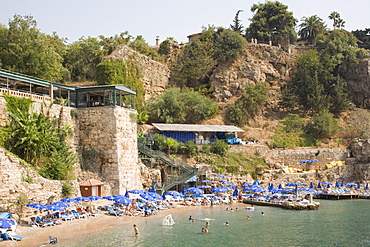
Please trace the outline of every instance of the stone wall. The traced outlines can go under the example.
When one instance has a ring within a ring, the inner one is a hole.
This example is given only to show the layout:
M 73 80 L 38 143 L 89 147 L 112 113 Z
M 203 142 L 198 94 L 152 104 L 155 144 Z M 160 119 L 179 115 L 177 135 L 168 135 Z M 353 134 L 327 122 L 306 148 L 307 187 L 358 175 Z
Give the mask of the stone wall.
M 108 183 L 111 189 L 111 194 L 124 194 L 126 190 L 137 189 L 142 189 L 142 184 L 140 178 L 140 169 L 138 160 L 137 139 L 137 128 L 135 119 L 136 111 L 130 109 L 118 107 L 97 107 L 93 108 L 87 108 L 79 109 L 80 144 L 91 150 L 95 150 L 98 157 L 89 169 L 95 170 L 103 180 L 104 183 Z
M 16 204 L 18 200 L 20 193 L 26 194 L 30 202 L 35 203 L 39 203 L 46 204 L 61 200 L 62 184 L 66 182 L 73 186 L 73 194 L 79 197 L 80 193 L 77 181 L 59 181 L 49 180 L 38 176 L 34 170 L 20 163 L 19 159 L 0 147 L 0 185 L 1 183 L 0 192 L 0 212 L 9 210 L 12 213 L 16 213 L 18 208 Z M 25 213 L 30 210 L 26 208 Z
M 137 52 L 129 47 L 125 45 L 121 45 L 109 55 L 105 58 L 110 59 L 118 59 L 126 61 L 133 60 L 141 67 L 143 76 L 142 79 L 146 93 L 144 98 L 147 100 L 153 95 L 159 95 L 163 93 L 168 84 L 169 79 L 170 75 L 170 70 L 167 65 L 161 63 L 151 59 L 148 57 Z

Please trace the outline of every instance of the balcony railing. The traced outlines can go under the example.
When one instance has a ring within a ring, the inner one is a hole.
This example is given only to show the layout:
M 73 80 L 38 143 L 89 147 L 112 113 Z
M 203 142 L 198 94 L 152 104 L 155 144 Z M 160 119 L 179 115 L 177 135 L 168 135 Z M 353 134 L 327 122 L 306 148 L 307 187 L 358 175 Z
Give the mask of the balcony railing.
M 49 96 L 43 95 L 39 95 L 31 93 L 18 91 L 19 90 L 13 90 L 4 88 L 0 88 L 0 94 L 1 96 L 4 92 L 5 93 L 11 96 L 23 98 L 28 98 L 33 100 L 37 102 L 42 102 L 51 103 L 52 101 L 52 100 Z

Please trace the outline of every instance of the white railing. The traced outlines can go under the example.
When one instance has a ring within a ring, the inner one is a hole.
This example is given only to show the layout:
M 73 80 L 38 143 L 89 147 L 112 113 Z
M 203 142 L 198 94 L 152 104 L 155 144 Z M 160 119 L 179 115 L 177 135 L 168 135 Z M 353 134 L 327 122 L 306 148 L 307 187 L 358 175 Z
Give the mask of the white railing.
M 29 93 L 4 88 L 0 88 L 0 94 L 1 96 L 4 92 L 5 93 L 11 96 L 23 98 L 29 98 L 33 100 L 38 102 L 42 102 L 51 103 L 52 101 L 52 99 L 48 96 L 42 95 L 42 96 L 40 95 Z

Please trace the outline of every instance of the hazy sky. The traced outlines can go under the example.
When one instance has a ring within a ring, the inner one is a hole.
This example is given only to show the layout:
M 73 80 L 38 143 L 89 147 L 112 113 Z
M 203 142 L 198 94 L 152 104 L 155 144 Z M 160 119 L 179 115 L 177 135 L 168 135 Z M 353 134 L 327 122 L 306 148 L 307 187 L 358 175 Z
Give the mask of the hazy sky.
M 244 10 L 239 16 L 244 26 L 248 26 L 252 13 L 249 8 L 255 3 L 262 3 L 266 1 L 233 0 L 149 0 L 17 0 L 0 0 L 0 24 L 7 25 L 9 20 L 13 18 L 14 14 L 27 15 L 32 15 L 38 24 L 38 28 L 44 33 L 50 34 L 55 30 L 61 37 L 68 38 L 69 43 L 76 41 L 82 36 L 90 36 L 95 37 L 99 35 L 110 36 L 126 31 L 133 36 L 142 35 L 149 44 L 154 45 L 156 36 L 163 40 L 168 37 L 173 37 L 179 42 L 187 42 L 187 36 L 201 31 L 203 26 L 211 25 L 229 27 L 238 10 Z M 279 1 L 288 6 L 288 10 L 293 12 L 294 17 L 299 20 L 304 16 L 310 16 L 315 14 L 322 18 L 331 29 L 333 23 L 327 18 L 332 11 L 337 11 L 345 21 L 345 29 L 349 31 L 360 29 L 370 28 L 370 0 L 283 0 Z

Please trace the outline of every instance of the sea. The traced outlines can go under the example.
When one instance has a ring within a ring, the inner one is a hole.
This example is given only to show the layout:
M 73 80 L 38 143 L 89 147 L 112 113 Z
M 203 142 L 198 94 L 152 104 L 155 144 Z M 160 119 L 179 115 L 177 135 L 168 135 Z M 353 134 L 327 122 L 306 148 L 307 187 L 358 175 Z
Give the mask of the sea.
M 101 232 L 82 236 L 67 245 L 59 244 L 59 246 L 84 247 L 108 246 L 177 247 L 240 246 L 351 246 L 370 246 L 370 200 L 362 199 L 352 200 L 318 200 L 321 204 L 318 210 L 309 210 L 300 211 L 283 209 L 274 207 L 258 206 L 252 211 L 245 209 L 246 204 L 220 205 L 212 207 L 190 207 L 186 212 L 173 210 L 170 211 L 175 224 L 171 226 L 162 226 L 162 220 L 168 213 L 164 211 L 160 212 L 163 218 L 146 220 L 137 225 L 140 234 L 135 236 L 132 224 L 126 224 Z M 206 227 L 207 220 L 209 222 L 208 233 L 203 233 L 201 228 Z M 195 219 L 194 223 L 189 221 L 190 216 Z

